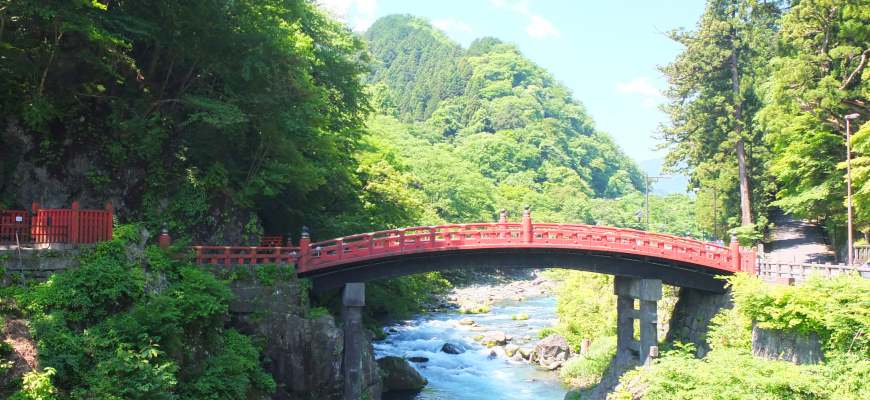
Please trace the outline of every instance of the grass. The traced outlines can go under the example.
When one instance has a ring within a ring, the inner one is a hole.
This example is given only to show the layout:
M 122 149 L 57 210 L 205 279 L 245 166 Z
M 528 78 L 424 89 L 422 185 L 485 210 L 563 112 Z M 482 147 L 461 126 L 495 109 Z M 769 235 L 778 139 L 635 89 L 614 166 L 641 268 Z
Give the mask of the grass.
M 586 354 L 571 359 L 564 364 L 560 372 L 560 376 L 564 382 L 574 387 L 586 388 L 594 385 L 598 383 L 616 352 L 616 336 L 609 336 L 596 339 L 591 345 Z

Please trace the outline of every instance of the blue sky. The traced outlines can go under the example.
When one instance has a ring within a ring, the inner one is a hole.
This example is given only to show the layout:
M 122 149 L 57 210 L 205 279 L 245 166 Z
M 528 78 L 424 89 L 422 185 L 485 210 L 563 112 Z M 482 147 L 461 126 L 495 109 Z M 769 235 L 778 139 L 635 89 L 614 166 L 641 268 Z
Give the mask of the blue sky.
M 629 156 L 639 161 L 662 157 L 664 152 L 652 150 L 658 142 L 654 137 L 657 127 L 666 117 L 656 106 L 664 101 L 660 92 L 667 84 L 656 67 L 668 63 L 679 53 L 680 47 L 665 37 L 664 32 L 677 27 L 693 28 L 704 7 L 703 0 L 614 1 L 556 0 L 449 0 L 430 1 L 404 0 L 316 0 L 357 31 L 363 31 L 381 16 L 400 13 L 425 17 L 466 48 L 476 37 L 491 36 L 516 44 L 523 54 L 552 73 L 556 78 L 572 90 L 576 99 L 583 103 L 599 129 L 609 133 Z

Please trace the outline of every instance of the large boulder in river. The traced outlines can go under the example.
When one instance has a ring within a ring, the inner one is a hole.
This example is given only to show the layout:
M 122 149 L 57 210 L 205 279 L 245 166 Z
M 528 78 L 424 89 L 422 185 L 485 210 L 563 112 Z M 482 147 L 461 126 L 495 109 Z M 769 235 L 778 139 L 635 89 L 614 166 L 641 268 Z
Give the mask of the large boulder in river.
M 565 338 L 556 334 L 548 336 L 537 343 L 530 354 L 529 361 L 549 369 L 555 369 L 561 366 L 571 355 L 571 350 Z
M 508 340 L 507 336 L 503 332 L 495 331 L 486 332 L 482 340 L 481 339 L 481 344 L 487 347 L 502 346 L 506 344 Z
M 406 360 L 400 357 L 388 356 L 377 360 L 377 363 L 383 375 L 383 387 L 384 391 L 417 391 L 422 389 L 428 382 L 413 366 Z
M 441 351 L 448 354 L 460 354 L 465 352 L 465 349 L 460 345 L 455 344 L 448 342 L 441 347 Z

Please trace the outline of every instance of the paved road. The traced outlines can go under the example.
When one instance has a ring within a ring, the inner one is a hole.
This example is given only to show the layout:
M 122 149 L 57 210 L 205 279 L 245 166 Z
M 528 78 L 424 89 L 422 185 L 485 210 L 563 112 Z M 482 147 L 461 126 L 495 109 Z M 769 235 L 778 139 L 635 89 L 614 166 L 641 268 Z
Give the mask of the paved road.
M 775 226 L 772 232 L 772 242 L 767 245 L 765 257 L 770 261 L 788 263 L 823 263 L 835 261 L 835 255 L 831 247 L 826 244 L 824 231 L 818 225 L 805 221 L 795 219 L 790 216 L 779 212 L 772 215 Z

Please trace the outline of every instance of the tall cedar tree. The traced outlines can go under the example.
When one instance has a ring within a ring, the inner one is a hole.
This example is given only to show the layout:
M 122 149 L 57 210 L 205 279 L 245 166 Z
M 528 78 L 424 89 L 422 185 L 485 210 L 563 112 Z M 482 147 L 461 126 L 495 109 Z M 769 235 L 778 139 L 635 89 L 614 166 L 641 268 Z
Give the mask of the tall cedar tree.
M 758 179 L 764 173 L 753 174 L 753 164 L 762 164 L 766 152 L 760 149 L 761 133 L 753 124 L 755 114 L 760 106 L 760 101 L 755 95 L 754 83 L 765 76 L 764 64 L 772 55 L 779 8 L 776 3 L 753 0 L 710 0 L 695 31 L 676 30 L 669 32 L 668 37 L 686 47 L 674 62 L 660 69 L 668 77 L 669 87 L 666 94 L 670 101 L 663 109 L 671 120 L 660 128 L 666 147 L 670 149 L 665 163 L 671 170 L 686 170 L 695 185 L 712 187 L 734 203 L 735 185 L 739 196 L 740 222 L 744 227 L 752 224 L 750 178 Z M 757 190 L 753 197 L 760 197 Z

